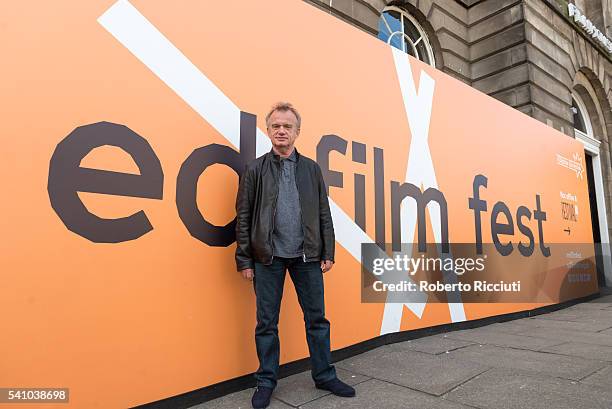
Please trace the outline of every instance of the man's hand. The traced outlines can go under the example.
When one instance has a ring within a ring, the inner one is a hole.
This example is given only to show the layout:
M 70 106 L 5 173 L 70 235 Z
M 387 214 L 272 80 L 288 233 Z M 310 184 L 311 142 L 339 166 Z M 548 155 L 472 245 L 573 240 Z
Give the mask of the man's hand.
M 243 278 L 247 280 L 252 281 L 254 276 L 254 272 L 253 269 L 249 268 L 241 270 L 240 271 L 241 275 L 242 273 Z
M 325 260 L 321 261 L 321 269 L 323 273 L 324 273 L 330 270 L 332 267 L 334 263 L 333 261 L 329 260 Z

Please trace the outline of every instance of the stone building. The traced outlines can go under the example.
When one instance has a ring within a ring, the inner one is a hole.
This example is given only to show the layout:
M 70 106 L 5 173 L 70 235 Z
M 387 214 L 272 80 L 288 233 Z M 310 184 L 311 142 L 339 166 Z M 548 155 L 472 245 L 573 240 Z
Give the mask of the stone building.
M 438 69 L 584 143 L 587 156 L 588 179 L 593 217 L 594 241 L 604 243 L 604 257 L 598 261 L 605 267 L 608 285 L 612 285 L 611 265 L 605 244 L 612 235 L 612 174 L 611 159 L 612 115 L 612 0 L 483 0 L 304 0 L 434 66 Z M 600 285 L 604 282 L 603 272 L 600 276 Z

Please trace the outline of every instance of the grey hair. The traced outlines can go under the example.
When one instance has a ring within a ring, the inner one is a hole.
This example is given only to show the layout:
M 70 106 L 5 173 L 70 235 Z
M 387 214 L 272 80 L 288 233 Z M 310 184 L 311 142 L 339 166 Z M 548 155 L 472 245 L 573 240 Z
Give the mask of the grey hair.
M 301 126 L 301 116 L 291 103 L 287 102 L 278 102 L 273 105 L 271 109 L 266 116 L 265 121 L 266 119 L 266 127 L 270 126 L 269 125 L 269 121 L 271 116 L 275 111 L 279 111 L 283 112 L 290 111 L 294 114 L 297 120 L 297 129 L 299 130 Z

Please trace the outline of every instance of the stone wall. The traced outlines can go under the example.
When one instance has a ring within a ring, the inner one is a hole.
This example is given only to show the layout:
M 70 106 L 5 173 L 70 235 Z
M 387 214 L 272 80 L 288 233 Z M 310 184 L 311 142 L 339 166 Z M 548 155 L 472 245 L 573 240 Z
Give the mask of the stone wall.
M 525 25 L 524 10 L 521 0 L 488 0 L 478 3 L 469 9 L 469 33 L 472 76 L 472 86 L 527 114 L 531 114 L 529 82 L 529 69 L 527 59 L 527 51 L 525 41 Z

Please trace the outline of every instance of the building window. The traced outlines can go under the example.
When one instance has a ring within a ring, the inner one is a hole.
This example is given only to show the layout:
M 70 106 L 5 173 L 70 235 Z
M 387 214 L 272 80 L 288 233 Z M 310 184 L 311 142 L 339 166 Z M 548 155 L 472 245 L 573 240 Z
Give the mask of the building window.
M 575 130 L 579 131 L 583 134 L 592 137 L 592 130 L 590 122 L 585 106 L 583 102 L 577 94 L 572 94 L 572 105 L 571 109 L 573 114 L 573 118 L 574 126 Z
M 383 12 L 379 21 L 379 32 L 378 37 L 382 40 L 394 47 L 409 54 L 418 59 L 430 65 L 435 66 L 434 53 L 427 36 L 424 30 L 416 20 L 416 19 L 402 10 L 396 7 L 388 7 Z

